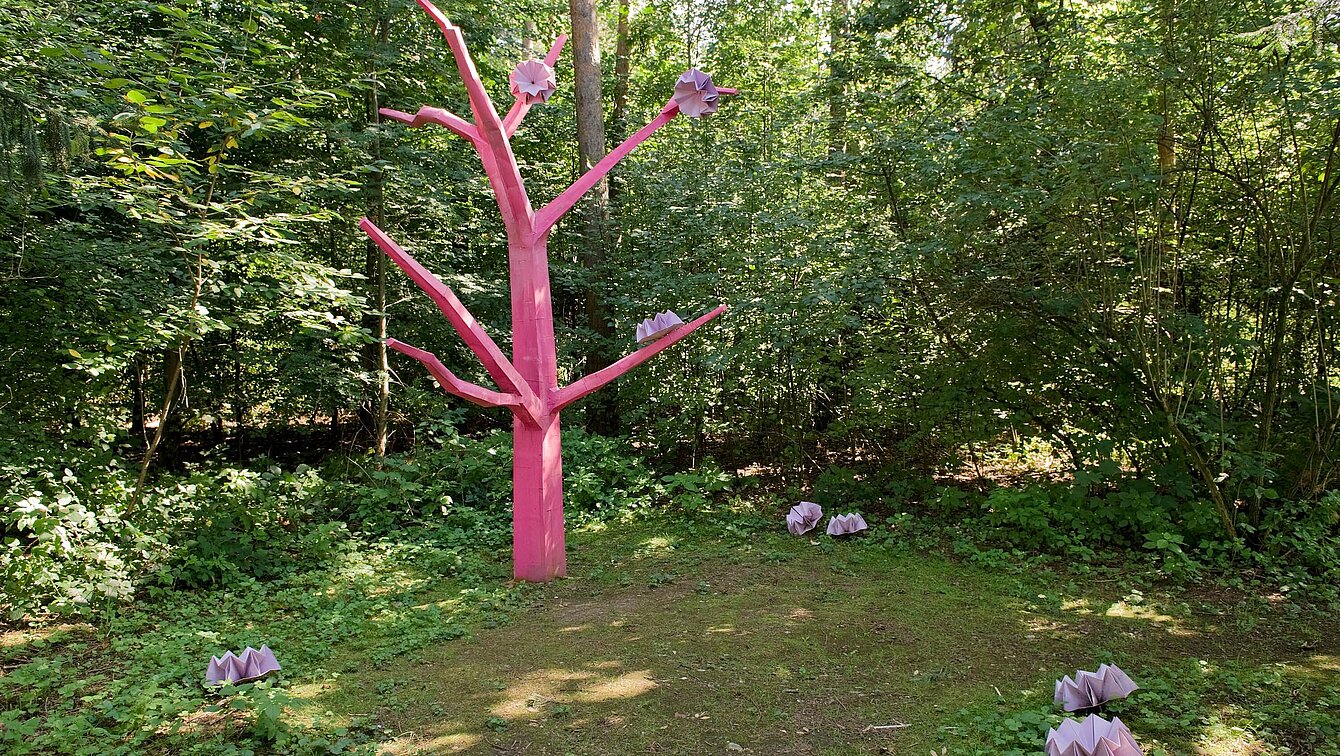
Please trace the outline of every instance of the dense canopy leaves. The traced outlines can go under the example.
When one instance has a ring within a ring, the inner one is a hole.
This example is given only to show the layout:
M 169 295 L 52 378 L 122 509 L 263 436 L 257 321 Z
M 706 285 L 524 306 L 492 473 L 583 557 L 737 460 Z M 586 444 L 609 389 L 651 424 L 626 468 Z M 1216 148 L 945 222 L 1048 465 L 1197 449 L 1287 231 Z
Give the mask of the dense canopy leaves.
M 990 447 L 1036 439 L 1093 496 L 1123 491 L 1161 503 L 1156 525 L 1131 525 L 1129 539 L 1160 531 L 1208 544 L 1333 524 L 1337 423 L 1335 197 L 1340 117 L 1334 5 L 1198 0 L 1099 3 L 837 2 L 821 6 L 743 1 L 633 5 L 625 122 L 639 124 L 662 106 L 678 73 L 693 65 L 744 93 L 707 123 L 675 122 L 615 172 L 609 248 L 598 266 L 584 266 L 577 230 L 560 226 L 551 245 L 564 382 L 601 338 L 584 317 L 589 292 L 604 303 L 621 354 L 641 317 L 670 307 L 688 317 L 724 300 L 734 306 L 712 335 L 622 381 L 617 402 L 625 430 L 672 467 L 714 451 L 791 475 L 836 463 L 939 473 Z M 408 1 L 54 2 L 10 1 L 0 24 L 0 316 L 4 321 L 4 436 L 32 449 L 88 449 L 133 466 L 162 427 L 161 465 L 175 471 L 190 457 L 177 444 L 209 432 L 214 448 L 244 455 L 249 432 L 326 425 L 333 443 L 366 447 L 381 368 L 369 359 L 383 271 L 353 222 L 375 206 L 389 232 L 422 242 L 412 252 L 454 287 L 507 349 L 506 252 L 500 221 L 472 154 L 448 133 L 379 123 L 377 106 L 467 108 L 440 38 Z M 561 3 L 464 3 L 451 7 L 500 102 L 513 64 L 566 26 Z M 578 174 L 566 58 L 557 95 L 534 111 L 514 142 L 536 200 L 548 199 Z M 415 365 L 392 360 L 391 446 L 412 449 L 416 422 L 451 417 L 463 428 L 499 426 L 499 415 L 454 409 Z M 388 275 L 385 312 L 398 336 L 433 349 L 462 376 L 486 381 L 426 301 L 398 275 Z M 12 517 L 5 526 L 20 550 L 30 534 Z

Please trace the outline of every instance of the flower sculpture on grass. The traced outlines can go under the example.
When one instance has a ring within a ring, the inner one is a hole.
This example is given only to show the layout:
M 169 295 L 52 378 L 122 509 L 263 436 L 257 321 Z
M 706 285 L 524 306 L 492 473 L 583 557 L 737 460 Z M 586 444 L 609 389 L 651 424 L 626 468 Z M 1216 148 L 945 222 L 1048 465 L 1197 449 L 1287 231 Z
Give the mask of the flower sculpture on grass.
M 258 679 L 272 672 L 279 671 L 281 667 L 272 651 L 264 644 L 259 650 L 248 647 L 240 654 L 236 655 L 227 650 L 222 657 L 211 657 L 206 674 L 206 685 L 211 688 L 221 686 L 226 683 L 239 683 Z
M 1054 702 L 1061 705 L 1065 711 L 1072 712 L 1096 707 L 1108 701 L 1126 697 L 1139 687 L 1125 672 L 1115 665 L 1102 664 L 1095 672 L 1081 670 L 1076 672 L 1074 679 L 1067 675 L 1055 683 Z
M 510 75 L 511 92 L 518 99 L 528 104 L 545 103 L 556 90 L 556 78 L 554 70 L 542 61 L 532 59 L 519 63 Z
M 837 536 L 850 535 L 867 529 L 868 525 L 860 513 L 849 513 L 836 515 L 830 519 L 827 529 L 827 534 L 831 536 Z
M 1084 720 L 1067 719 L 1057 728 L 1048 731 L 1045 750 L 1046 756 L 1143 756 L 1130 731 L 1118 718 L 1108 721 L 1097 715 L 1091 715 Z
M 696 69 L 691 68 L 678 79 L 674 91 L 673 100 L 678 105 L 680 114 L 695 118 L 715 113 L 718 107 L 719 89 L 713 84 L 710 75 Z
M 797 536 L 802 535 L 814 529 L 823 516 L 822 508 L 815 503 L 803 501 L 790 509 L 786 519 L 789 532 Z

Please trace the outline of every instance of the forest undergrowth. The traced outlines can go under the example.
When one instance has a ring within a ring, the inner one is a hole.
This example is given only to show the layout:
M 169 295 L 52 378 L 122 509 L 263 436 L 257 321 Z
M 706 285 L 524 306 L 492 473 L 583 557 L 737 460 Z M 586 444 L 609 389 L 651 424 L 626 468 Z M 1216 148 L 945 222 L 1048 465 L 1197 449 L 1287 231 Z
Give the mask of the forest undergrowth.
M 619 753 L 590 722 L 615 717 L 650 748 L 660 741 L 658 718 L 675 727 L 715 720 L 672 752 L 692 753 L 719 738 L 764 752 L 865 753 L 886 745 L 832 712 L 859 710 L 867 726 L 884 725 L 878 711 L 916 726 L 893 739 L 969 753 L 1032 753 L 1052 723 L 1045 682 L 1077 667 L 1120 659 L 1145 672 L 1145 693 L 1118 713 L 1171 754 L 1202 741 L 1229 754 L 1240 740 L 1265 753 L 1325 753 L 1334 731 L 1336 541 L 1310 534 L 1312 555 L 1232 546 L 1193 532 L 1164 493 L 1128 483 L 1067 480 L 987 488 L 886 470 L 829 469 L 804 490 L 776 490 L 706 463 L 690 471 L 658 473 L 623 442 L 574 432 L 565 438 L 573 578 L 549 587 L 510 583 L 509 450 L 505 433 L 471 439 L 438 425 L 417 454 L 385 458 L 333 457 L 324 466 L 208 466 L 160 478 L 146 509 L 129 509 L 130 472 L 112 465 L 38 473 L 40 457 L 8 480 L 10 504 L 35 545 L 7 560 L 0 741 L 16 753 L 308 753 L 374 750 L 441 752 L 516 740 L 528 752 Z M 558 664 L 588 645 L 622 644 L 624 623 L 657 630 L 618 655 L 619 667 L 644 671 L 635 696 L 602 698 L 576 683 L 605 673 Z M 212 695 L 200 683 L 208 656 L 266 643 L 286 666 L 279 678 Z M 799 496 L 816 500 L 829 511 L 862 511 L 872 532 L 851 543 L 785 536 L 780 517 Z M 521 678 L 551 670 L 560 684 L 519 709 L 493 695 L 519 682 L 479 671 L 513 647 L 530 649 L 536 668 L 510 667 Z M 678 689 L 662 661 L 686 642 L 704 667 L 735 678 L 692 691 Z M 1018 647 L 1009 663 L 966 657 L 975 640 L 1000 634 Z M 588 626 L 553 614 L 556 603 L 600 606 L 602 621 Z M 881 710 L 866 691 L 894 686 L 905 701 Z M 926 605 L 947 595 L 983 609 L 980 614 Z M 762 607 L 827 618 L 815 624 L 765 612 Z M 781 633 L 812 650 L 755 642 Z M 977 666 L 999 671 L 966 686 L 962 676 Z M 885 673 L 870 670 L 869 661 L 885 656 Z M 770 693 L 740 692 L 764 680 Z

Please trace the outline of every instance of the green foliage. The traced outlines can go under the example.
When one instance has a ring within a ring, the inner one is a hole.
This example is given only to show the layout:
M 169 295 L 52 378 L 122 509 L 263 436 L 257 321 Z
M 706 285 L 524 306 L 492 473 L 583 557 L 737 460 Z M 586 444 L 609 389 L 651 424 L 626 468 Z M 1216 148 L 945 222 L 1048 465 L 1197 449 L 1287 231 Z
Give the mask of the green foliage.
M 127 599 L 133 591 L 137 564 L 153 558 L 159 552 L 153 539 L 122 518 L 127 492 L 133 485 L 132 476 L 101 453 L 59 451 L 60 463 L 43 454 L 30 454 L 18 459 L 10 458 L 0 468 L 0 479 L 5 483 L 0 505 L 0 523 L 5 533 L 0 568 L 5 599 L 3 608 L 14 620 L 29 611 L 78 612 L 109 602 Z
M 520 589 L 497 587 L 508 568 L 497 561 L 489 543 L 505 536 L 505 531 L 490 538 L 465 537 L 450 530 L 417 530 L 383 541 L 352 537 L 337 559 L 289 571 L 265 583 L 241 577 L 220 588 L 182 592 L 167 587 L 150 590 L 153 600 L 102 614 L 97 631 L 77 628 L 57 643 L 37 640 L 4 649 L 7 674 L 1 681 L 0 743 L 6 753 L 138 753 L 154 749 L 182 753 L 265 752 L 308 753 L 347 750 L 376 739 L 376 733 L 361 728 L 311 727 L 290 718 L 292 679 L 334 679 L 342 670 L 341 649 L 352 643 L 369 646 L 369 663 L 379 665 L 469 633 L 474 623 L 503 621 L 520 606 Z M 200 685 L 208 656 L 263 642 L 274 648 L 285 668 L 277 680 L 226 688 L 217 700 Z
M 338 555 L 349 534 L 343 522 L 319 522 L 317 515 L 326 491 L 325 481 L 312 469 L 302 465 L 290 473 L 273 465 L 261 471 L 225 468 L 216 474 L 198 473 L 177 483 L 173 491 L 165 491 L 155 500 L 160 516 L 173 525 L 163 539 L 173 547 L 159 578 L 182 588 L 229 584 L 244 578 L 267 580 L 327 562 Z
M 33 456 L 2 468 L 8 487 L 1 504 L 6 535 L 3 570 L 6 610 L 17 619 L 27 613 L 88 613 L 109 603 L 128 600 L 137 588 L 168 589 L 204 588 L 279 580 L 341 561 L 363 536 L 394 536 L 406 528 L 428 528 L 442 543 L 469 544 L 482 549 L 502 549 L 510 544 L 511 460 L 509 435 L 496 432 L 474 440 L 443 424 L 429 436 L 435 443 L 405 457 L 335 459 L 322 470 L 301 464 L 289 471 L 262 459 L 252 467 L 211 467 L 181 476 L 163 476 L 148 493 L 147 503 L 131 524 L 124 518 L 134 476 L 102 454 L 83 454 L 80 469 L 49 470 L 48 456 Z M 624 440 L 589 435 L 574 429 L 565 434 L 566 517 L 570 523 L 632 517 L 666 508 L 699 513 L 711 510 L 734 485 L 733 477 L 712 466 L 657 477 Z M 461 551 L 430 550 L 415 557 L 442 574 L 487 572 Z

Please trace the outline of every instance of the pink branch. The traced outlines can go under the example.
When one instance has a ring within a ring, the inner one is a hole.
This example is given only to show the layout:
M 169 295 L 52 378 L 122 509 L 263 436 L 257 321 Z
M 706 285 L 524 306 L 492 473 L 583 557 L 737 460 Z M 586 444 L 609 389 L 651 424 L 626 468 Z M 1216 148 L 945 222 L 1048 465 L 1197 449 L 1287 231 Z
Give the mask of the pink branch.
M 618 163 L 658 130 L 679 114 L 678 104 L 671 100 L 663 108 L 657 117 L 603 158 L 566 190 L 535 214 L 534 231 L 537 238 L 549 232 L 558 221 Z M 736 88 L 718 88 L 719 94 L 732 95 L 737 94 Z
M 477 143 L 480 138 L 478 132 L 473 125 L 461 118 L 443 109 L 434 107 L 425 106 L 413 115 L 389 108 L 383 108 L 378 111 L 382 116 L 407 124 L 412 127 L 420 127 L 428 123 L 434 123 L 442 126 L 473 143 Z
M 660 352 L 682 339 L 701 326 L 723 313 L 728 308 L 724 304 L 693 321 L 678 328 L 655 342 L 628 355 L 607 367 L 553 392 L 550 399 L 550 412 L 557 412 L 572 403 L 594 392 L 653 357 Z
M 362 218 L 359 225 L 387 255 L 421 288 L 430 296 L 468 346 L 479 358 L 487 371 L 502 389 L 517 395 L 532 420 L 544 414 L 542 404 L 529 385 L 486 332 L 450 289 L 419 263 L 367 218 Z
M 532 209 L 502 122 L 469 54 L 461 31 L 444 16 L 429 0 L 417 0 L 419 5 L 429 14 L 442 31 L 455 58 L 460 75 L 466 87 L 474 118 L 475 128 L 480 137 L 478 144 L 484 166 L 505 220 L 510 227 L 527 230 L 531 222 Z
M 532 105 L 527 98 L 522 97 L 517 99 L 513 106 L 503 121 L 503 129 L 509 138 L 513 136 Z M 567 40 L 566 34 L 561 34 L 552 45 L 544 59 L 544 63 L 551 68 L 556 64 L 561 51 Z
M 522 398 L 514 394 L 502 394 L 460 379 L 444 366 L 436 355 L 389 337 L 386 342 L 387 346 L 421 362 L 447 392 L 480 406 L 489 407 L 519 407 L 522 403 Z
M 501 123 L 468 51 L 461 30 L 453 24 L 428 0 L 418 0 L 418 4 L 425 10 L 439 27 L 446 39 L 456 61 L 459 73 L 465 85 L 476 123 L 482 124 L 487 122 L 489 126 L 501 127 Z
M 535 214 L 534 233 L 537 238 L 546 235 L 559 220 L 619 162 L 659 129 L 669 123 L 679 112 L 678 105 L 672 100 L 665 105 L 657 117 L 603 158 L 567 189 Z

